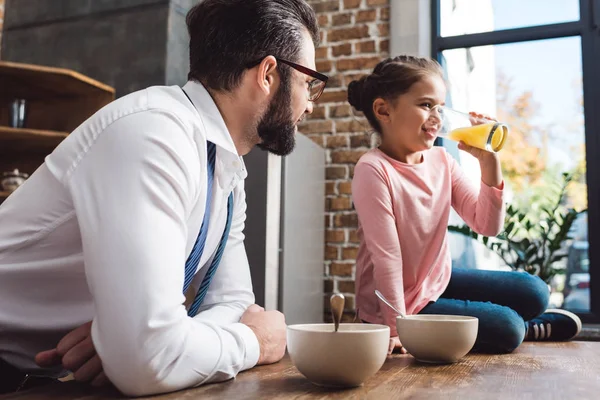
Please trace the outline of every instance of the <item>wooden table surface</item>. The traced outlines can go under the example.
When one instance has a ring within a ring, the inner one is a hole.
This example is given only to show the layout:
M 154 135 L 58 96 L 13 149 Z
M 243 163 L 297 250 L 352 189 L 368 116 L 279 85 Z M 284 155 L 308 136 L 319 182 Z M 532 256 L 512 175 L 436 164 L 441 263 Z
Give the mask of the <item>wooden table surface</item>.
M 242 373 L 234 380 L 159 396 L 150 397 L 155 400 L 220 399 L 439 399 L 462 399 L 466 400 L 489 399 L 600 399 L 600 342 L 572 342 L 568 343 L 525 343 L 511 355 L 469 355 L 458 363 L 451 365 L 429 365 L 418 363 L 410 355 L 392 355 L 379 372 L 358 388 L 342 390 L 329 390 L 311 384 L 296 370 L 287 356 L 277 364 L 259 367 Z M 1 400 L 66 399 L 94 400 L 122 398 L 113 390 L 96 391 L 74 382 L 69 382 L 47 388 L 2 396 Z

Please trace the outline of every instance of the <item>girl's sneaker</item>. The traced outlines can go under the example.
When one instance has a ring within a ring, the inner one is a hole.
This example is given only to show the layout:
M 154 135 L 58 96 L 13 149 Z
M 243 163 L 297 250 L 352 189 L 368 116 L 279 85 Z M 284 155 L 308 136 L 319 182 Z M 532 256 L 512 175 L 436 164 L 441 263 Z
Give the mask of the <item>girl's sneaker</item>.
M 538 317 L 527 322 L 528 327 L 525 340 L 532 341 L 564 341 L 569 340 L 576 336 L 582 330 L 582 323 L 579 317 L 573 313 L 562 309 L 550 309 Z

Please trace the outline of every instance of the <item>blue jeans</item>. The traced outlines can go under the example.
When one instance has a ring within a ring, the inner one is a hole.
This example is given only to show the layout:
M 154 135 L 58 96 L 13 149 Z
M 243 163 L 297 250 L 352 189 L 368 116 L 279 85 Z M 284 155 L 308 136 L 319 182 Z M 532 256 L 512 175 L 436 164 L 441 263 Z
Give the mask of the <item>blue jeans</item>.
M 478 317 L 479 321 L 478 335 L 473 350 L 478 352 L 489 353 L 509 353 L 518 347 L 524 339 L 526 332 L 527 322 L 543 313 L 548 305 L 550 293 L 547 284 L 539 278 L 524 272 L 490 271 L 485 270 L 454 268 L 451 277 L 448 287 L 438 300 L 427 305 L 419 313 L 424 314 L 461 315 Z

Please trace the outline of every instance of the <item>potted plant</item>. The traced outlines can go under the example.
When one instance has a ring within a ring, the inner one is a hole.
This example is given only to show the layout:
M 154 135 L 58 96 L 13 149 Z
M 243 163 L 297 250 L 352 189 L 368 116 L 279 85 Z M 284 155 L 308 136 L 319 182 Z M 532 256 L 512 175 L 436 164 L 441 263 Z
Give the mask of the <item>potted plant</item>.
M 461 226 L 449 226 L 448 231 L 458 233 L 475 239 L 500 256 L 507 266 L 516 271 L 524 271 L 538 276 L 549 284 L 554 276 L 564 272 L 564 268 L 556 264 L 567 256 L 563 243 L 570 238 L 571 228 L 578 215 L 588 210 L 578 210 L 563 206 L 567 187 L 572 179 L 572 174 L 563 173 L 561 181 L 550 188 L 548 198 L 549 206 L 534 204 L 527 210 L 523 210 L 514 205 L 509 205 L 506 211 L 505 230 L 495 237 L 489 237 L 478 234 L 465 225 Z

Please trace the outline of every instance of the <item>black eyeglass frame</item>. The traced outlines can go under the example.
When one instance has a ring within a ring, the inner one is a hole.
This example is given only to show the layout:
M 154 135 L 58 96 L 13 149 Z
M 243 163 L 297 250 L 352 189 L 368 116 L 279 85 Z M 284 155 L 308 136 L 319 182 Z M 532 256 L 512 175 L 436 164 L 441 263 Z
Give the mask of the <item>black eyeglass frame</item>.
M 323 86 L 321 87 L 319 91 L 313 98 L 309 98 L 310 101 L 316 101 L 322 94 L 329 78 L 328 76 L 304 66 L 281 58 L 275 57 L 276 60 L 281 63 L 289 66 L 304 74 L 314 78 L 314 80 L 310 82 L 310 85 L 314 84 L 315 81 L 319 81 L 323 82 Z M 256 61 L 248 64 L 247 68 L 252 68 L 261 63 L 264 57 Z

